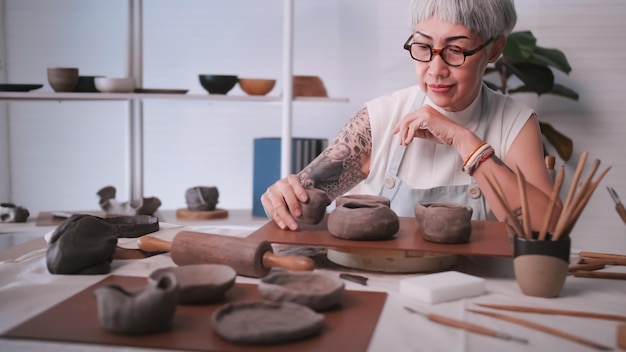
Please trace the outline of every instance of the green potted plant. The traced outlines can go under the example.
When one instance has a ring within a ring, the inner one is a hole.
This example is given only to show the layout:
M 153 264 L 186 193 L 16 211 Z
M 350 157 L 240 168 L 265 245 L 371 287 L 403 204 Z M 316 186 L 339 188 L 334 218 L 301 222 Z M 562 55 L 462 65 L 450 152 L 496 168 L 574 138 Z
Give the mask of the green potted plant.
M 491 88 L 505 94 L 524 93 L 530 92 L 535 93 L 539 96 L 543 94 L 551 94 L 571 99 L 578 100 L 579 96 L 576 91 L 555 82 L 553 68 L 569 75 L 571 68 L 563 52 L 557 49 L 540 47 L 536 43 L 536 39 L 531 31 L 520 31 L 510 33 L 502 55 L 493 65 L 488 67 L 485 73 L 485 83 Z M 555 149 L 561 158 L 565 161 L 569 160 L 573 151 L 573 144 L 572 140 L 555 129 L 548 123 L 540 122 L 541 131 L 546 139 Z M 514 87 L 509 87 L 509 81 L 513 76 L 521 81 L 521 85 Z M 488 77 L 495 72 L 497 83 L 490 81 Z

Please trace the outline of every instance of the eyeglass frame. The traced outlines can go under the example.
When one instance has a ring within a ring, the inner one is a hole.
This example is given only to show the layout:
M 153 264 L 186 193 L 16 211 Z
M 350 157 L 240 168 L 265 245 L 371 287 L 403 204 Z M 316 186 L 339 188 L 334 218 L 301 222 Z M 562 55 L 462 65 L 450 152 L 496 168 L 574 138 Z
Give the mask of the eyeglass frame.
M 436 55 L 439 55 L 446 64 L 453 67 L 458 67 L 464 64 L 467 57 L 473 55 L 479 51 L 485 48 L 495 40 L 495 37 L 492 37 L 479 46 L 472 50 L 465 50 L 461 47 L 457 45 L 451 45 L 449 44 L 439 49 L 434 49 L 431 45 L 424 43 L 417 42 L 413 42 L 409 43 L 415 34 L 411 34 L 408 39 L 404 42 L 403 48 L 408 51 L 412 59 L 419 62 L 431 62 Z M 448 63 L 444 56 L 442 54 L 444 50 L 449 47 L 456 47 L 460 49 L 464 56 L 462 64 L 455 65 Z M 414 44 L 419 44 L 428 46 L 430 49 L 430 57 L 427 61 L 421 60 L 416 59 L 413 54 L 410 47 Z

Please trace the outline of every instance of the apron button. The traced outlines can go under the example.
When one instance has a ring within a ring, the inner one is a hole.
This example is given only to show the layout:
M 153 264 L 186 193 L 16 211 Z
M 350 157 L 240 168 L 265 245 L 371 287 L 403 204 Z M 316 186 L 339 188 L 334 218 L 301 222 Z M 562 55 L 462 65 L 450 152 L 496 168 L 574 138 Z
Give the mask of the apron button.
M 385 188 L 386 187 L 390 189 L 394 187 L 395 183 L 392 177 L 386 177 L 384 181 Z
M 479 187 L 474 185 L 475 186 L 470 186 L 468 190 L 468 195 L 469 193 L 470 198 L 475 199 L 479 198 L 481 195 L 481 191 Z

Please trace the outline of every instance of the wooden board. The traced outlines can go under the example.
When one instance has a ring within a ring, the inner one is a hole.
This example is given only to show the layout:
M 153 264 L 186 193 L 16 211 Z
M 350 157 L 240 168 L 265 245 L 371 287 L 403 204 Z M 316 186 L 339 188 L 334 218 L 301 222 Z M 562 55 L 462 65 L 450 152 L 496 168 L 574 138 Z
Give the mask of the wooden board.
M 489 221 L 472 221 L 472 230 L 469 243 L 463 244 L 441 244 L 425 241 L 417 229 L 417 221 L 411 217 L 400 217 L 400 228 L 394 239 L 379 241 L 363 241 L 345 240 L 332 236 L 327 229 L 327 218 L 317 225 L 301 225 L 297 231 L 281 230 L 272 220 L 247 237 L 265 240 L 271 243 L 316 246 L 330 248 L 351 248 L 391 250 L 413 251 L 467 255 L 509 257 L 513 256 L 513 249 L 504 223 Z
M 228 217 L 228 210 L 217 208 L 212 211 L 198 211 L 190 210 L 186 208 L 181 208 L 176 210 L 176 215 L 177 219 L 188 220 L 202 220 L 219 219 Z
M 306 340 L 275 345 L 252 346 L 235 344 L 221 338 L 211 328 L 211 318 L 214 311 L 226 303 L 238 301 L 255 301 L 260 299 L 256 285 L 246 284 L 237 284 L 227 292 L 222 302 L 209 305 L 178 305 L 171 331 L 149 335 L 129 336 L 112 334 L 102 329 L 98 321 L 96 301 L 93 292 L 97 287 L 107 284 L 117 284 L 130 290 L 141 288 L 147 283 L 146 278 L 122 276 L 110 276 L 6 332 L 1 336 L 8 338 L 45 340 L 53 341 L 180 350 L 207 351 L 366 351 L 386 299 L 387 293 L 353 291 L 347 290 L 340 308 L 325 312 L 325 327 L 320 335 Z

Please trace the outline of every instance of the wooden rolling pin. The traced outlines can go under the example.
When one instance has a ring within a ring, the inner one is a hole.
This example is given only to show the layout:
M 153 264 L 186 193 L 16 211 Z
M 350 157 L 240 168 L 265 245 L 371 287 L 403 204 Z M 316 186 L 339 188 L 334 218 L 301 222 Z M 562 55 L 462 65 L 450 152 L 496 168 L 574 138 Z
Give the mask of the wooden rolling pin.
M 170 252 L 172 260 L 178 265 L 203 264 L 224 264 L 233 267 L 239 275 L 251 277 L 265 277 L 273 266 L 295 271 L 314 271 L 315 265 L 311 258 L 304 256 L 278 256 L 274 254 L 270 243 L 263 240 L 233 237 L 188 231 L 181 231 L 176 234 L 171 243 L 148 235 L 138 238 L 138 247 L 145 252 Z

